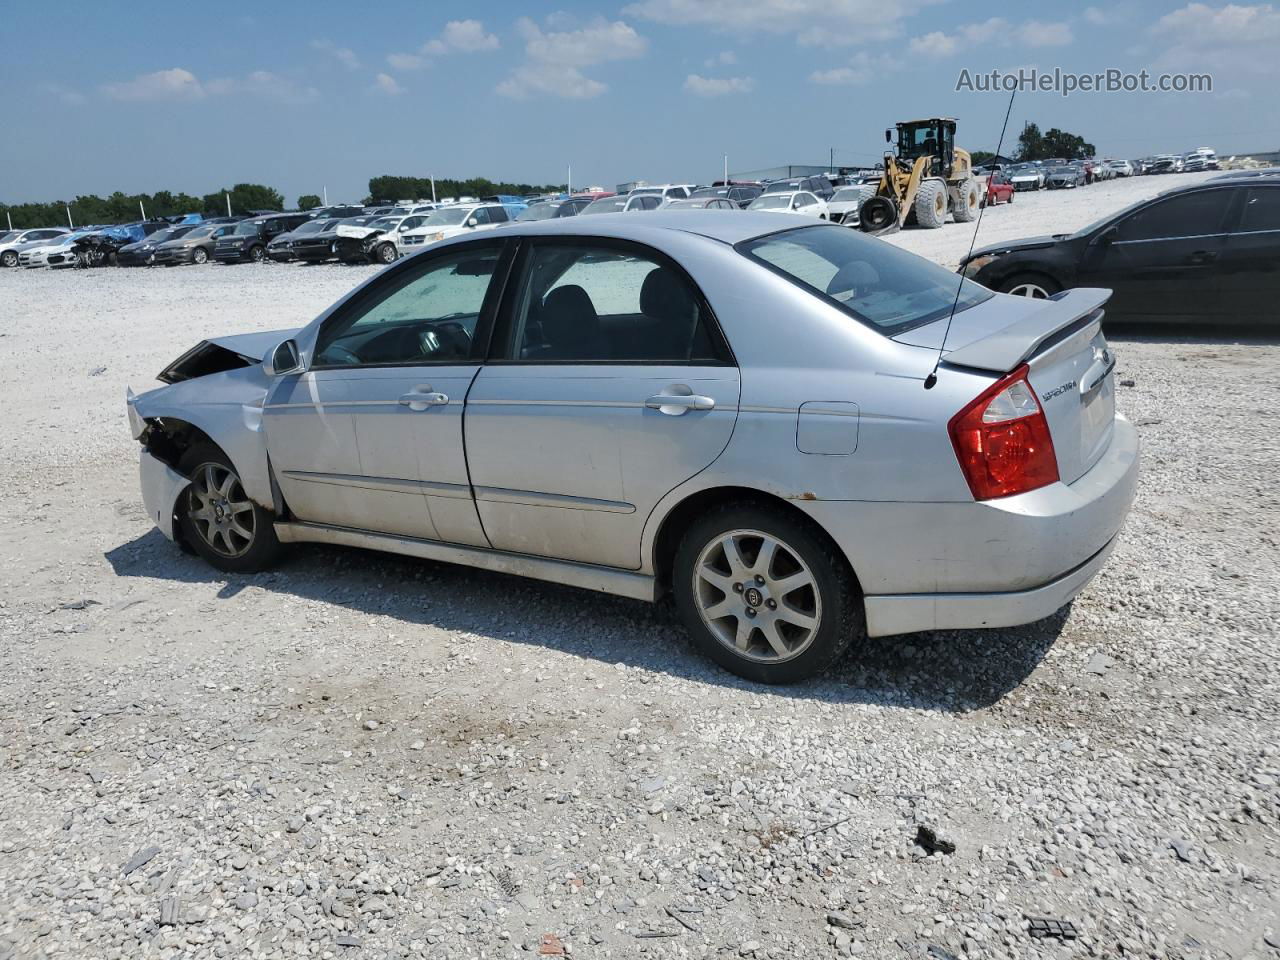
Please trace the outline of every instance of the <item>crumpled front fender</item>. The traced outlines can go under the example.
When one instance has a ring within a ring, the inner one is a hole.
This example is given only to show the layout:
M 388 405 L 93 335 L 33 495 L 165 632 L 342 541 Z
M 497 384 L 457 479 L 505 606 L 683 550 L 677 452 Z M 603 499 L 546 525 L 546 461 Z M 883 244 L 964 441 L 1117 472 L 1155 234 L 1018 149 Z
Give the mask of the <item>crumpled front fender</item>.
M 140 482 L 144 508 L 161 533 L 169 540 L 175 540 L 174 515 L 178 499 L 190 484 L 190 480 L 143 449 L 140 453 Z
M 221 372 L 163 387 L 128 399 L 130 426 L 136 431 L 148 421 L 157 419 L 185 421 L 203 432 L 231 459 L 249 499 L 270 510 L 277 511 L 279 506 L 275 501 L 262 419 L 262 409 L 270 382 L 260 365 Z

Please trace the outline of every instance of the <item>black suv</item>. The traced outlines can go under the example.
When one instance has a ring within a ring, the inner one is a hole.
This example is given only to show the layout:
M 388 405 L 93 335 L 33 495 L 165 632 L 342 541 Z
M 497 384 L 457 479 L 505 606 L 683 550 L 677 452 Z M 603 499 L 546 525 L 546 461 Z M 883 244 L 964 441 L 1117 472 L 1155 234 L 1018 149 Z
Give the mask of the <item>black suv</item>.
M 807 191 L 812 193 L 824 200 L 830 200 L 834 194 L 834 187 L 825 175 L 817 175 L 806 177 L 785 179 L 772 181 L 765 185 L 764 193 Z
M 213 254 L 215 260 L 224 263 L 230 263 L 250 261 L 261 262 L 266 259 L 266 248 L 271 239 L 283 232 L 294 229 L 311 218 L 307 213 L 291 213 L 255 217 L 238 223 L 234 231 L 217 239 Z

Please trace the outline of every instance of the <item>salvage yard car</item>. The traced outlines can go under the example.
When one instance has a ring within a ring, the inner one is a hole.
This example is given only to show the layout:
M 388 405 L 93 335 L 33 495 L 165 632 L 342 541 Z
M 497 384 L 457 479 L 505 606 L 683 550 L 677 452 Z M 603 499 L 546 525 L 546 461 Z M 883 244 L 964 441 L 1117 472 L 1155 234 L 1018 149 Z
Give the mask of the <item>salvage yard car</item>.
M 1005 242 L 974 251 L 959 266 L 965 276 L 995 290 L 1044 300 L 1072 287 L 1106 286 L 1114 291 L 1108 307 L 1108 321 L 1134 323 L 1210 323 L 1232 325 L 1276 325 L 1280 289 L 1280 181 L 1264 178 L 1209 181 L 1168 191 L 1115 212 L 1073 234 Z
M 23 230 L 13 230 L 0 234 L 0 266 L 7 267 L 18 267 L 20 260 L 20 255 L 17 248 L 25 244 L 29 244 L 38 241 L 48 241 L 71 232 L 66 228 L 54 227 Z
M 191 264 L 205 264 L 212 256 L 217 240 L 234 232 L 236 223 L 206 223 L 197 226 L 183 235 L 171 236 L 155 246 L 153 257 L 155 263 L 166 265 Z
M 752 202 L 747 209 L 754 212 L 768 212 L 816 217 L 822 219 L 829 217 L 827 203 L 816 195 L 807 191 L 790 192 L 766 192 Z
M 424 245 L 481 230 L 487 230 L 511 221 L 512 217 L 505 205 L 498 203 L 478 203 L 464 204 L 460 203 L 438 209 L 428 214 L 426 218 L 419 226 L 398 235 L 401 250 L 415 250 Z
M 378 549 L 544 579 L 650 601 L 670 591 L 697 648 L 726 668 L 758 682 L 792 682 L 822 671 L 859 638 L 937 629 L 1007 626 L 1042 619 L 1070 601 L 1105 563 L 1131 504 L 1138 466 L 1138 433 L 1115 409 L 1112 354 L 1099 328 L 1107 290 L 1075 290 L 1047 303 L 995 294 L 895 246 L 844 227 L 748 212 L 660 211 L 643 218 L 622 215 L 545 220 L 443 242 L 382 270 L 301 329 L 209 338 L 160 373 L 166 385 L 127 400 L 128 421 L 141 449 L 141 495 L 152 522 L 220 570 L 239 573 L 265 568 L 291 543 L 307 541 Z
M 267 257 L 266 249 L 269 242 L 280 233 L 295 229 L 311 217 L 305 213 L 260 216 L 237 223 L 233 232 L 216 240 L 213 258 L 224 264 L 242 262 L 263 262 Z

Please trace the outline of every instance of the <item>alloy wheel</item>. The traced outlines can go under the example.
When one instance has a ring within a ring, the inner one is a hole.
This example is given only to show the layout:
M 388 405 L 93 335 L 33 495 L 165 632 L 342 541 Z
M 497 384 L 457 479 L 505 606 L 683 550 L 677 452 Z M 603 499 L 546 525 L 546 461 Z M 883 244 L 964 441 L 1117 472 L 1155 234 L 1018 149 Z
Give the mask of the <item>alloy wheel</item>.
M 221 556 L 232 558 L 244 555 L 253 546 L 256 529 L 256 519 L 252 502 L 248 500 L 240 480 L 234 472 L 224 465 L 216 462 L 205 462 L 194 471 L 188 499 L 188 515 L 196 532 L 209 547 Z
M 1006 292 L 1011 295 L 1020 296 L 1036 299 L 1048 299 L 1049 294 L 1043 287 L 1033 283 L 1021 283 L 1012 287 Z
M 810 646 L 818 634 L 822 616 L 821 597 L 816 579 L 797 551 L 775 536 L 757 530 L 739 529 L 720 534 L 703 548 L 693 569 L 693 595 L 700 618 L 719 642 L 739 656 L 754 661 L 776 663 L 796 658 Z

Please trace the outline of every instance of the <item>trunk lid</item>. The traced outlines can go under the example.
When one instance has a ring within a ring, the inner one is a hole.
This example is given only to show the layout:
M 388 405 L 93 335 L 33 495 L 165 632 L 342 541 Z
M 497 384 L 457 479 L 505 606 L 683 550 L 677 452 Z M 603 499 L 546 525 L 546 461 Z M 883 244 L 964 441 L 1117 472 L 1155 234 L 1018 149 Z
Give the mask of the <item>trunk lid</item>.
M 1105 452 L 1111 440 L 1115 415 L 1114 357 L 1101 330 L 1102 309 L 1111 291 L 1079 287 L 1043 301 L 999 295 L 980 305 L 956 314 L 946 337 L 943 360 L 946 365 L 976 368 L 998 374 L 1011 372 L 1024 363 L 1028 365 L 1028 381 L 1037 396 L 1050 429 L 1062 482 L 1072 483 L 1091 468 Z M 946 328 L 945 320 L 909 332 L 895 339 L 937 349 Z

